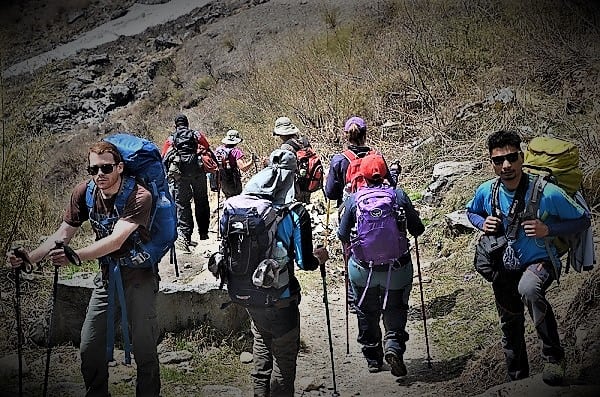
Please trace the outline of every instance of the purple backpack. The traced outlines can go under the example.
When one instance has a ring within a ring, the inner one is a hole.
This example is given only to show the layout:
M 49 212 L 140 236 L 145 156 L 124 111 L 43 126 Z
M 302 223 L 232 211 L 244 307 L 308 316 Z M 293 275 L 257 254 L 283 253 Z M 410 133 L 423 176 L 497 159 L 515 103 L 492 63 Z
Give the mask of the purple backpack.
M 356 234 L 351 240 L 351 250 L 355 259 L 369 265 L 369 267 L 389 264 L 403 256 L 408 255 L 408 243 L 406 231 L 406 224 L 403 210 L 397 203 L 394 188 L 387 187 L 364 187 L 355 193 L 356 211 Z

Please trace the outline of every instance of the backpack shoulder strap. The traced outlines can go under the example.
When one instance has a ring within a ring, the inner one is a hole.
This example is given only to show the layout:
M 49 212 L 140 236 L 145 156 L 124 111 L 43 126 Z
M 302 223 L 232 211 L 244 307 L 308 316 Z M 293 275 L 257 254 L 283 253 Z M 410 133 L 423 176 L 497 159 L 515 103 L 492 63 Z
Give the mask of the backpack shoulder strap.
M 352 151 L 353 150 L 348 149 L 341 153 L 349 162 L 359 157 Z
M 539 209 L 541 196 L 545 187 L 548 183 L 545 178 L 539 175 L 535 175 L 533 183 L 533 186 L 530 199 L 527 203 L 524 215 L 531 217 L 536 217 Z
M 116 197 L 114 205 L 118 212 L 119 216 L 123 213 L 126 204 L 129 197 L 133 191 L 136 183 L 135 178 L 129 176 L 124 177 L 122 186 Z
M 93 209 L 94 205 L 94 196 L 96 185 L 94 181 L 90 180 L 87 184 L 85 196 L 86 206 L 89 212 Z
M 502 214 L 500 210 L 499 199 L 499 190 L 501 182 L 500 178 L 498 177 L 495 181 L 492 186 L 492 216 L 499 218 L 502 218 Z

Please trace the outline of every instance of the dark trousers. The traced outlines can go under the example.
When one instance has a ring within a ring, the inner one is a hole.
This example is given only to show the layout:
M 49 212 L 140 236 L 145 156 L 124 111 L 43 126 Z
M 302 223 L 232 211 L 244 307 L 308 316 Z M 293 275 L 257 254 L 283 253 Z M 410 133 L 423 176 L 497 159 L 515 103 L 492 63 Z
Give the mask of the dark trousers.
M 279 308 L 273 307 L 248 309 L 251 320 L 251 329 L 254 337 L 253 350 L 254 369 L 251 374 L 255 397 L 294 397 L 294 385 L 296 374 L 296 364 L 300 343 L 300 318 L 297 300 L 292 300 L 287 307 Z
M 527 307 L 542 345 L 542 355 L 545 360 L 551 362 L 557 362 L 563 359 L 564 351 L 560 343 L 557 324 L 552 308 L 545 295 L 546 291 L 554 279 L 554 272 L 551 263 L 544 262 L 542 268 L 538 270 L 539 263 L 529 265 L 523 273 L 501 273 L 492 284 L 503 337 L 502 342 L 509 377 L 512 381 L 529 377 L 529 367 L 525 339 L 525 320 L 524 311 Z
M 195 177 L 181 177 L 179 180 L 172 182 L 172 191 L 176 205 L 178 234 L 189 241 L 193 231 L 194 223 L 191 206 L 191 201 L 194 200 L 196 222 L 197 222 L 199 234 L 207 234 L 209 228 L 210 212 L 207 188 L 207 179 L 205 173 L 201 173 Z
M 412 283 L 412 263 L 398 268 L 392 268 L 389 284 L 387 271 L 371 273 L 371 279 L 367 285 L 370 270 L 361 266 L 351 257 L 349 263 L 349 273 L 350 283 L 355 294 L 356 311 L 358 322 L 358 335 L 357 340 L 362 346 L 363 355 L 369 364 L 382 365 L 384 352 L 392 352 L 400 356 L 404 354 L 409 336 L 406 330 L 408 314 L 408 304 Z M 382 316 L 385 332 L 382 345 L 382 334 L 380 323 Z M 366 287 L 368 287 L 360 306 L 357 305 L 363 295 Z M 387 289 L 387 303 L 383 310 L 383 304 L 385 297 Z
M 384 351 L 396 353 L 400 358 L 404 354 L 409 336 L 405 330 L 407 321 L 408 309 L 408 297 L 410 293 L 410 288 L 399 290 L 389 290 L 386 308 L 382 311 L 384 290 L 378 286 L 368 289 L 361 306 L 356 308 L 359 330 L 357 340 L 362 346 L 362 353 L 369 364 L 382 365 Z M 382 347 L 382 332 L 379 324 L 382 316 L 385 333 Z M 364 288 L 356 287 L 357 296 L 362 296 Z

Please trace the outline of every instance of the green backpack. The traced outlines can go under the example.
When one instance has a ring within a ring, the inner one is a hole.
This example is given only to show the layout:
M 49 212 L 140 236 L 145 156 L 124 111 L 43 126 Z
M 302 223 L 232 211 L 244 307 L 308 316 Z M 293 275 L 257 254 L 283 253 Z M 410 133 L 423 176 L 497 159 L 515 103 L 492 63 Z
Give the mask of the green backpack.
M 529 143 L 524 155 L 524 167 L 530 173 L 540 175 L 534 181 L 533 192 L 526 209 L 527 214 L 536 214 L 539 207 L 539 199 L 546 183 L 550 182 L 557 185 L 567 192 L 577 203 L 589 211 L 589 207 L 580 192 L 582 179 L 582 172 L 579 166 L 579 151 L 576 145 L 571 142 L 561 139 L 549 137 L 535 137 Z M 577 234 L 546 239 L 546 243 L 552 242 L 556 248 L 559 256 L 567 255 L 565 273 L 572 266 L 578 273 L 582 270 L 591 270 L 596 262 L 593 246 L 593 232 L 591 228 L 586 231 Z
M 528 172 L 544 176 L 551 182 L 555 183 L 572 196 L 580 189 L 583 176 L 579 164 L 579 151 L 576 145 L 571 142 L 561 139 L 549 137 L 535 137 L 529 143 L 524 155 L 524 166 Z

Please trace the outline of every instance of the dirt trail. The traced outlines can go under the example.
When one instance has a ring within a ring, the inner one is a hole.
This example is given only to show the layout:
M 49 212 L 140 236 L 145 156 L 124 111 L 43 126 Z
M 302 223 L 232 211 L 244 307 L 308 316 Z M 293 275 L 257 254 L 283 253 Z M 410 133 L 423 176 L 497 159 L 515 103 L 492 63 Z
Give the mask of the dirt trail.
M 433 361 L 433 368 L 428 370 L 426 347 L 421 317 L 414 311 L 420 312 L 420 300 L 418 282 L 413 287 L 409 302 L 410 308 L 407 330 L 410 336 L 404 358 L 408 371 L 407 377 L 397 378 L 392 375 L 386 363 L 379 373 L 369 373 L 359 345 L 356 340 L 358 330 L 356 316 L 349 312 L 349 322 L 348 355 L 346 340 L 344 284 L 339 282 L 328 285 L 328 297 L 330 313 L 337 389 L 340 396 L 387 396 L 397 393 L 415 393 L 423 395 L 432 390 L 433 383 L 445 380 L 441 370 L 443 364 Z M 333 390 L 332 371 L 322 289 L 310 291 L 304 290 L 300 308 L 301 316 L 301 338 L 306 344 L 298 359 L 297 392 L 305 396 L 330 395 Z M 303 387 L 310 383 L 325 385 L 320 390 L 301 393 Z M 416 262 L 414 258 L 415 270 L 416 276 Z
M 452 374 L 448 369 L 447 364 L 433 361 L 432 369 L 428 369 L 426 347 L 424 336 L 416 263 L 416 259 L 413 254 L 414 273 L 413 286 L 409 302 L 410 307 L 407 328 L 410 337 L 404 357 L 408 370 L 408 376 L 397 378 L 391 375 L 389 367 L 386 363 L 378 374 L 369 373 L 359 345 L 356 340 L 358 330 L 356 316 L 349 312 L 348 330 L 349 336 L 348 340 L 349 354 L 346 353 L 345 298 L 344 284 L 338 269 L 343 269 L 343 263 L 332 259 L 328 264 L 327 285 L 337 390 L 340 396 L 388 396 L 397 393 L 415 393 L 422 395 L 432 392 L 438 382 L 447 381 Z M 296 394 L 300 396 L 312 396 L 331 395 L 333 391 L 332 371 L 322 284 L 310 282 L 314 287 L 303 285 L 302 300 L 300 305 L 301 321 L 301 340 L 303 344 L 297 363 Z M 167 255 L 161 263 L 161 277 L 164 282 L 174 282 L 193 285 L 204 284 L 216 284 L 215 279 L 206 268 L 208 253 L 218 250 L 216 230 L 216 194 L 211 192 L 209 198 L 212 213 L 209 240 L 203 241 L 189 254 L 178 254 L 180 276 L 178 280 L 175 276 L 174 271 Z M 428 259 L 421 257 L 421 265 L 425 276 Z M 199 241 L 196 229 L 191 238 L 195 241 Z M 320 280 L 317 269 L 314 274 Z

